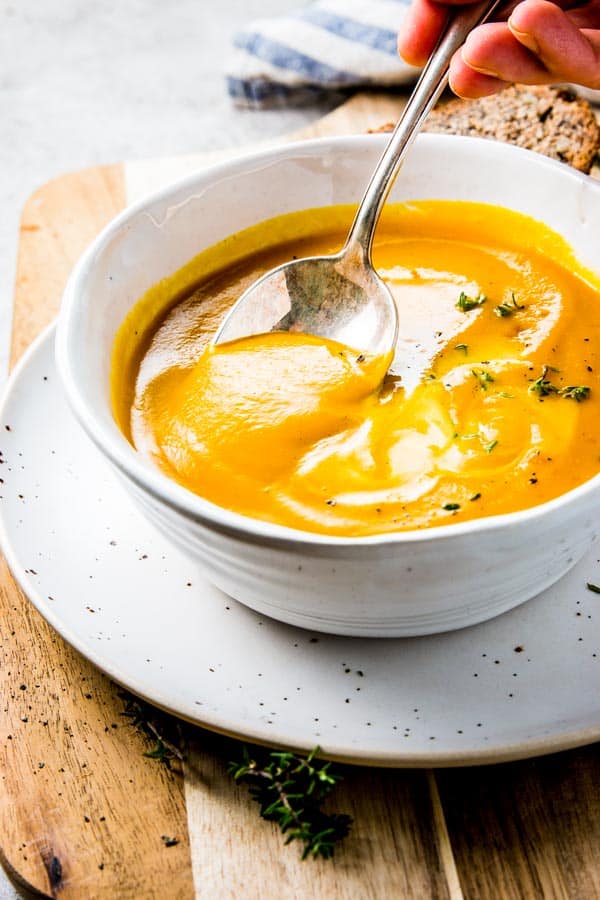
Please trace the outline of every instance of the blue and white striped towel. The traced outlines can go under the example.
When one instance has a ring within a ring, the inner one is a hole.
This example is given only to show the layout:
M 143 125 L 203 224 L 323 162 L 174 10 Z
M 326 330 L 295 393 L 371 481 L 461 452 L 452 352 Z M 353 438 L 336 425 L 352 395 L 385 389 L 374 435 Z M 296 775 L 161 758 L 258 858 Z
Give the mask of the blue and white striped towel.
M 396 52 L 397 34 L 409 4 L 409 0 L 320 0 L 291 14 L 256 21 L 235 35 L 233 53 L 227 77 L 229 93 L 237 104 L 252 107 L 268 107 L 312 102 L 326 91 L 407 84 L 416 80 L 418 70 L 402 61 Z

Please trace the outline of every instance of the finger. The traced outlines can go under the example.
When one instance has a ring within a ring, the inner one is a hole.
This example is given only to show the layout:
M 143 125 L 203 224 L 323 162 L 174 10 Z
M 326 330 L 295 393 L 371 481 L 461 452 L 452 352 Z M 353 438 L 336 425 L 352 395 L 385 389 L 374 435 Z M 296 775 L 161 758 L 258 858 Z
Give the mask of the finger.
M 478 28 L 469 35 L 462 50 L 461 57 L 465 65 L 480 74 L 492 77 L 508 83 L 518 82 L 526 84 L 545 83 L 552 81 L 552 77 L 538 57 L 514 37 L 505 23 L 491 23 Z
M 570 15 L 548 0 L 524 0 L 513 12 L 508 22 L 508 27 L 518 43 L 530 50 L 540 60 L 547 72 L 554 80 L 574 82 L 593 88 L 600 88 L 600 21 L 596 29 L 579 29 Z
M 507 82 L 495 76 L 477 71 L 465 63 L 462 57 L 462 52 L 458 51 L 453 58 L 450 65 L 449 82 L 452 91 L 458 96 L 465 99 L 475 99 L 496 93 L 507 86 Z
M 427 61 L 434 49 L 449 17 L 453 12 L 453 7 L 476 2 L 478 0 L 445 0 L 445 2 L 435 2 L 435 0 L 413 0 L 399 30 L 397 45 L 399 54 L 405 61 L 412 65 L 423 66 Z M 498 8 L 493 17 L 497 20 L 505 20 L 520 0 L 508 0 Z M 557 0 L 557 2 L 575 2 L 575 0 Z
M 426 63 L 433 50 L 444 27 L 448 16 L 447 6 L 427 0 L 414 0 L 405 17 L 398 35 L 398 51 L 401 57 L 411 65 L 422 66 Z

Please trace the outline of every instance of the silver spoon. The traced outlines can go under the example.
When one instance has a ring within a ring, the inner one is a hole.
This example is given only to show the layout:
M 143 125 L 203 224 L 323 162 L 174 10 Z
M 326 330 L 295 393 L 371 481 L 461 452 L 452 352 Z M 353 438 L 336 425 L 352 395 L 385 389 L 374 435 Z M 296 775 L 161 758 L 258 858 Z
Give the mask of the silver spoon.
M 398 313 L 391 293 L 372 267 L 372 241 L 381 211 L 406 153 L 432 107 L 447 85 L 450 60 L 472 29 L 489 18 L 501 0 L 486 0 L 480 3 L 457 8 L 426 65 L 369 183 L 343 248 L 335 255 L 295 260 L 276 267 L 260 278 L 244 292 L 224 319 L 212 342 L 216 344 L 250 335 L 275 331 L 296 331 L 325 337 L 372 354 L 382 354 L 391 351 L 397 342 Z

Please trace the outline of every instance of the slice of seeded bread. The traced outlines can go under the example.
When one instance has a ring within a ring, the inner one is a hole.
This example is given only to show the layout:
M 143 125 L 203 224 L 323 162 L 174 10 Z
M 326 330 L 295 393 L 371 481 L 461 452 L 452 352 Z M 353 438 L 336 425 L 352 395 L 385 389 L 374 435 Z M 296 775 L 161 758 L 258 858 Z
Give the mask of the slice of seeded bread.
M 513 85 L 498 94 L 476 100 L 454 99 L 435 108 L 426 120 L 423 130 L 428 132 L 456 134 L 496 139 L 539 152 L 549 157 L 568 163 L 583 172 L 589 173 L 600 149 L 600 127 L 589 102 L 568 89 L 544 86 L 529 86 Z M 391 131 L 394 124 L 387 124 L 378 131 Z

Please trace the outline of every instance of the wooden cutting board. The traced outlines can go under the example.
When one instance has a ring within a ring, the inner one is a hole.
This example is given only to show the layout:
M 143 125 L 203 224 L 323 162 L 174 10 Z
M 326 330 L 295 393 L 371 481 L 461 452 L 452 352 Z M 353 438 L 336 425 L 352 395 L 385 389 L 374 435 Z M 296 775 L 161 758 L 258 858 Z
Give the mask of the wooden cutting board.
M 0 853 L 7 869 L 22 888 L 46 896 L 66 898 L 279 898 L 339 900 L 347 898 L 474 898 L 592 898 L 600 896 L 600 865 L 597 850 L 600 834 L 600 766 L 594 746 L 528 762 L 436 772 L 344 768 L 345 780 L 335 793 L 335 807 L 355 817 L 354 829 L 333 862 L 299 862 L 297 848 L 285 848 L 275 826 L 261 821 L 245 789 L 234 786 L 226 771 L 232 742 L 192 726 L 182 726 L 186 762 L 173 761 L 171 768 L 145 755 L 156 743 L 128 717 L 121 690 L 72 649 L 43 620 L 16 587 L 4 563 L 0 575 L 0 680 L 3 703 L 0 737 L 2 792 L 0 799 Z M 140 194 L 215 158 L 215 154 L 92 168 L 64 176 L 40 188 L 26 204 L 21 225 L 12 350 L 12 363 L 57 312 L 64 283 L 77 257 L 108 220 Z M 358 96 L 296 137 L 360 132 L 397 116 L 404 99 L 373 94 Z

